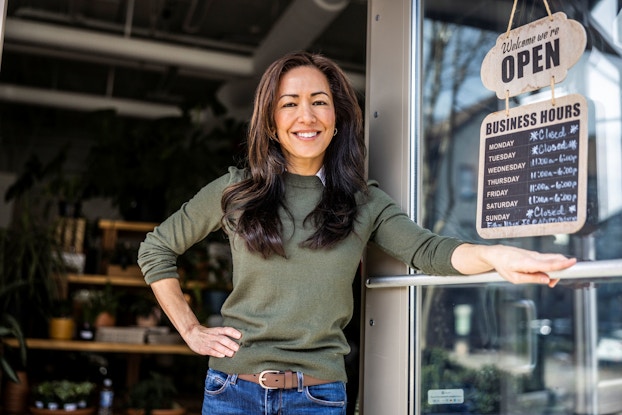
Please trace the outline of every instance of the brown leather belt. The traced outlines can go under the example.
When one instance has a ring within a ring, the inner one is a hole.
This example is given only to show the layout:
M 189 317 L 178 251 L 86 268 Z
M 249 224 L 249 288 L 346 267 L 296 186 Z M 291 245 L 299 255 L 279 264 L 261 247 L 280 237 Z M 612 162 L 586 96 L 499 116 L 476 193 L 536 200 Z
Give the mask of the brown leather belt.
M 298 388 L 298 377 L 297 372 L 272 370 L 265 370 L 258 374 L 239 374 L 237 378 L 258 384 L 265 389 L 287 389 Z M 303 382 L 302 387 L 319 385 L 323 384 L 330 383 L 333 381 L 319 379 L 303 374 L 302 377 Z

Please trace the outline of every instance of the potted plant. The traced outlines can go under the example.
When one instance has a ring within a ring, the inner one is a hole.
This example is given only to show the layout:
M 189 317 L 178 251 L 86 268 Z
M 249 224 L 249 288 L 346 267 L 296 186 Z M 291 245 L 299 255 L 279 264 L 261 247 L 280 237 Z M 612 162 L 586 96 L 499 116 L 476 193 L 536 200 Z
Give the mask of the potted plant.
M 0 229 L 0 309 L 7 311 L 17 319 L 26 336 L 41 335 L 47 330 L 46 324 L 51 312 L 53 304 L 61 295 L 61 287 L 65 272 L 59 248 L 50 229 L 44 225 L 39 223 L 26 212 L 22 212 L 18 223 L 10 229 Z
M 162 316 L 162 312 L 153 294 L 151 292 L 133 297 L 129 310 L 133 315 L 135 317 L 136 325 L 140 327 L 153 327 L 158 325 Z
M 66 274 L 62 254 L 61 246 L 55 235 L 55 223 L 49 220 L 49 193 L 45 188 L 51 177 L 56 176 L 65 160 L 66 149 L 62 149 L 49 163 L 44 164 L 35 156 L 30 157 L 24 167 L 24 171 L 3 196 L 7 200 L 15 200 L 15 212 L 19 212 L 9 227 L 0 229 L 0 309 L 8 312 L 17 319 L 26 336 L 42 336 L 47 330 L 47 323 L 54 301 L 61 298 Z
M 146 379 L 141 380 L 131 387 L 128 393 L 126 406 L 128 415 L 185 415 L 186 409 L 177 403 L 175 399 L 178 393 L 171 378 L 155 372 L 151 372 L 150 377 Z
M 28 390 L 27 373 L 25 369 L 25 351 L 25 337 L 44 337 L 47 333 L 47 323 L 54 300 L 60 297 L 59 281 L 63 278 L 64 270 L 58 246 L 49 227 L 39 222 L 37 217 L 29 209 L 28 197 L 20 201 L 20 214 L 14 224 L 8 228 L 0 228 L 0 309 L 2 313 L 1 331 L 3 336 L 11 335 L 17 338 L 19 346 L 17 351 L 7 347 L 2 347 L 0 362 L 2 366 L 0 372 L 8 377 L 3 389 L 4 412 L 24 412 L 19 406 L 25 406 Z M 11 405 L 16 405 L 15 410 Z
M 7 313 L 0 314 L 0 338 L 13 337 L 17 339 L 18 345 L 18 354 L 19 364 L 25 366 L 27 358 L 27 352 L 25 339 L 18 321 L 14 317 Z M 19 382 L 19 380 L 15 369 L 8 358 L 5 356 L 3 343 L 0 343 L 0 373 L 5 374 L 12 382 Z
M 92 400 L 92 395 L 96 386 L 94 383 L 87 381 L 75 382 L 64 379 L 58 380 L 45 381 L 35 386 L 33 390 L 33 397 L 36 409 L 60 410 L 71 411 L 87 408 Z
M 4 343 L 0 343 L 0 373 L 8 377 L 4 383 L 3 400 L 4 413 L 23 413 L 26 407 L 26 401 L 28 393 L 28 387 L 27 374 L 25 370 L 27 355 L 25 340 L 18 321 L 14 317 L 6 313 L 0 314 L 0 338 L 5 338 L 12 337 L 17 339 L 18 345 L 17 350 L 8 348 Z
M 49 336 L 51 339 L 64 340 L 69 340 L 74 337 L 75 329 L 75 319 L 73 313 L 73 303 L 67 299 L 61 299 L 54 302 L 51 311 L 51 315 L 49 321 Z
M 95 290 L 91 291 L 86 305 L 85 306 L 85 321 L 91 322 L 93 328 L 104 327 L 110 327 L 116 325 L 116 314 L 119 306 L 122 293 L 115 290 L 111 283 L 107 283 L 103 290 Z

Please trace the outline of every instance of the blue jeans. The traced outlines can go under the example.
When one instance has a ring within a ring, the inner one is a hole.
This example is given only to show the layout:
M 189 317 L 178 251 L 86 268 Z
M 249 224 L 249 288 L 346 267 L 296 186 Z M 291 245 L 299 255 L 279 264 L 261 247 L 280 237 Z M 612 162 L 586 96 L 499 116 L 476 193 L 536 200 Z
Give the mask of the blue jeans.
M 237 375 L 232 375 L 209 369 L 206 378 L 202 415 L 346 415 L 346 395 L 345 382 L 336 382 L 320 385 L 289 389 L 280 389 L 268 390 L 255 383 L 238 379 Z

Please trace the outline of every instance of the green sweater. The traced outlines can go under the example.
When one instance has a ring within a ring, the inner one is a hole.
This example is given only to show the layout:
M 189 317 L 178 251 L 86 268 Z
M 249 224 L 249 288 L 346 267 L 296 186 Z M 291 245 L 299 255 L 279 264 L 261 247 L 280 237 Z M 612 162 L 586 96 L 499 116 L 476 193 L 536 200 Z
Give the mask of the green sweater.
M 241 347 L 233 358 L 210 358 L 210 367 L 226 373 L 257 373 L 267 369 L 300 371 L 320 379 L 347 381 L 343 358 L 350 350 L 342 331 L 351 318 L 353 311 L 352 282 L 368 241 L 372 241 L 385 251 L 412 267 L 430 274 L 445 275 L 458 273 L 450 264 L 451 253 L 461 243 L 454 239 L 435 235 L 412 222 L 389 196 L 371 182 L 368 200 L 359 194 L 360 207 L 354 233 L 330 250 L 312 250 L 298 246 L 314 232 L 304 220 L 320 199 L 324 185 L 317 176 L 303 176 L 285 173 L 285 203 L 292 216 L 280 211 L 286 258 L 275 255 L 267 259 L 249 252 L 238 236 L 229 234 L 233 260 L 233 290 L 222 307 L 223 324 L 240 330 L 243 335 L 239 342 Z M 139 249 L 138 261 L 148 284 L 164 278 L 177 278 L 176 257 L 221 227 L 221 195 L 226 186 L 244 179 L 245 170 L 230 168 L 227 174 L 207 185 L 145 238 Z

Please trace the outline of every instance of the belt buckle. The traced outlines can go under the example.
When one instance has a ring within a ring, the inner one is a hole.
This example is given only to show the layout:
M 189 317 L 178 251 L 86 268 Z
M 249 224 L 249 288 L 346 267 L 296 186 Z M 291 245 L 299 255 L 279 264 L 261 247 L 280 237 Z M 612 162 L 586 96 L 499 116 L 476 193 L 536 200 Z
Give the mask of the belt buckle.
M 265 375 L 270 374 L 278 374 L 281 372 L 278 370 L 265 370 L 259 373 L 258 382 L 261 387 L 269 390 L 278 389 L 278 387 L 270 387 L 264 384 L 264 381 L 266 381 Z

